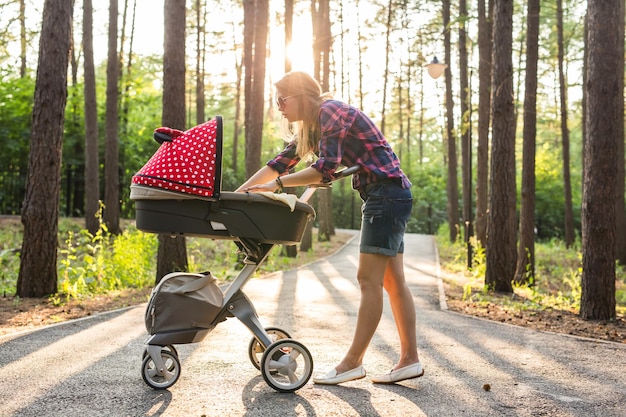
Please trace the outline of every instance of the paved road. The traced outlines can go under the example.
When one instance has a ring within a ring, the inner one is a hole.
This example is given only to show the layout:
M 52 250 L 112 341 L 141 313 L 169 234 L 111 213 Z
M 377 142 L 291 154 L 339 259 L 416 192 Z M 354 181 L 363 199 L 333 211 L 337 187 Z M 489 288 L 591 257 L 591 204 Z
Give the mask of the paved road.
M 145 333 L 142 306 L 59 325 L 23 335 L 0 338 L 0 416 L 186 416 L 454 416 L 626 416 L 626 345 L 550 334 L 463 316 L 442 309 L 436 258 L 432 236 L 407 235 L 406 272 L 417 305 L 420 356 L 426 371 L 425 377 L 390 386 L 372 385 L 367 378 L 338 386 L 320 386 L 309 383 L 294 394 L 280 394 L 270 388 L 249 361 L 247 351 L 251 333 L 235 318 L 221 324 L 201 343 L 177 346 L 182 363 L 181 379 L 167 391 L 154 391 L 143 382 L 140 372 Z M 265 326 L 281 326 L 311 350 L 317 372 L 324 372 L 340 360 L 350 341 L 359 297 L 355 275 L 358 239 L 354 239 L 337 254 L 299 269 L 250 281 L 244 289 L 254 303 Z M 386 303 L 384 317 L 363 365 L 372 375 L 390 370 L 399 353 L 391 311 Z M 491 384 L 491 391 L 484 391 L 483 384 Z

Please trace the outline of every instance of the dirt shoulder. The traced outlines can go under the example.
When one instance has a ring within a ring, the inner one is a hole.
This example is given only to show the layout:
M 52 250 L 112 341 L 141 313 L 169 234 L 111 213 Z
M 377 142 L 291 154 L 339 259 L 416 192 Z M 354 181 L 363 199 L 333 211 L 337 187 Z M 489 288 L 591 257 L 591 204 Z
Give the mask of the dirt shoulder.
M 591 321 L 580 318 L 575 311 L 549 309 L 520 309 L 510 305 L 510 301 L 513 296 L 495 294 L 490 296 L 488 301 L 477 302 L 463 299 L 464 291 L 463 286 L 466 280 L 461 275 L 448 275 L 443 280 L 449 310 L 468 315 L 523 327 L 531 328 L 540 331 L 546 331 L 621 343 L 626 343 L 626 320 L 623 316 L 611 321 Z

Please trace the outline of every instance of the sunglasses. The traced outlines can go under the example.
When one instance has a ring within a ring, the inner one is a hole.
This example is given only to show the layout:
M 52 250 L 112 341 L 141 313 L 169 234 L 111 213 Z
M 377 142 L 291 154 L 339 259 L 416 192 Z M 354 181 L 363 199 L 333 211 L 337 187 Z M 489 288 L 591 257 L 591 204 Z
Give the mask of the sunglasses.
M 281 108 L 285 106 L 288 99 L 301 95 L 302 94 L 294 94 L 296 95 L 286 96 L 288 97 L 278 96 L 276 99 L 276 101 L 279 107 L 281 107 Z

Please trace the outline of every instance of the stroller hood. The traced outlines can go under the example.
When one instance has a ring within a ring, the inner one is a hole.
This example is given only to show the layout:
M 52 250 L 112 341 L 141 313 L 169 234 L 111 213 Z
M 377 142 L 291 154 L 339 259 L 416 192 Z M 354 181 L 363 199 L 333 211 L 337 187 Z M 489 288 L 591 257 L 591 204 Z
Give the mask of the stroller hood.
M 158 188 L 169 191 L 189 194 L 197 196 L 219 198 L 221 178 L 222 130 L 221 117 L 216 118 L 194 127 L 184 132 L 168 128 L 159 128 L 155 130 L 155 139 L 162 144 L 152 157 L 132 178 L 132 184 Z

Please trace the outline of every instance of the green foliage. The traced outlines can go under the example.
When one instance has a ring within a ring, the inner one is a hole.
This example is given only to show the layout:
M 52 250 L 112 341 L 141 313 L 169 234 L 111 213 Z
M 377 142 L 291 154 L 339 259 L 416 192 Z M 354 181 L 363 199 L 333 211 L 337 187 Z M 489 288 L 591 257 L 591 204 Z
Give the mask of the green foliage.
M 8 218 L 2 222 L 2 227 L 0 227 L 0 296 L 14 295 L 16 291 L 16 285 L 20 263 L 19 253 L 21 248 L 22 232 L 22 225 L 17 218 L 12 219 Z
M 72 230 L 68 230 L 64 248 L 60 249 L 59 272 L 59 284 L 60 292 L 68 297 L 75 297 L 81 294 L 90 293 L 90 294 L 125 288 L 143 288 L 154 281 L 154 256 L 156 252 L 157 244 L 156 237 L 138 231 L 132 226 L 125 229 L 121 235 L 115 236 L 108 233 L 105 225 L 101 220 L 99 229 L 94 236 L 83 228 L 77 234 Z
M 536 199 L 535 206 L 537 235 L 539 239 L 563 238 L 564 234 L 564 214 L 565 201 L 562 177 L 562 163 L 559 158 L 555 158 L 551 146 L 545 145 L 537 152 L 536 173 Z M 572 180 L 572 193 L 575 228 L 581 230 L 580 213 L 581 189 L 579 185 L 581 180 L 579 176 L 575 176 Z
M 26 171 L 28 164 L 29 141 L 35 80 L 29 77 L 18 78 L 1 71 L 0 76 L 0 137 L 2 141 L 2 151 L 0 155 L 0 214 L 18 214 L 20 210 L 25 186 Z

